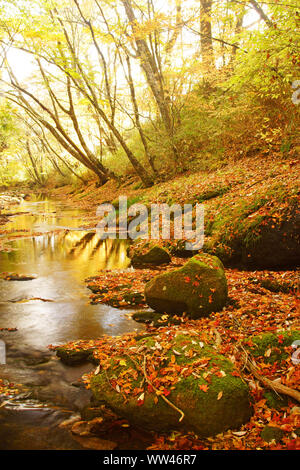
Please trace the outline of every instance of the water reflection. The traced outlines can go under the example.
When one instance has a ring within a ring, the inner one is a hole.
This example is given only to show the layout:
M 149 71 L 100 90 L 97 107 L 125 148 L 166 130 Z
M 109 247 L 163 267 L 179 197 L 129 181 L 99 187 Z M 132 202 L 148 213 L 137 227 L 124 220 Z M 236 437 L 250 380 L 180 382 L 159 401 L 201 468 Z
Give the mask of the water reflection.
M 101 240 L 97 232 L 72 231 L 66 230 L 55 233 L 48 233 L 28 238 L 17 239 L 10 243 L 12 251 L 2 253 L 0 260 L 1 271 L 14 272 L 25 274 L 33 271 L 43 275 L 44 273 L 48 274 L 50 269 L 63 269 L 69 271 L 80 280 L 87 276 L 97 272 L 101 269 L 123 269 L 128 267 L 130 262 L 126 255 L 127 244 L 123 241 L 117 240 Z
M 7 227 L 10 230 L 28 230 L 29 232 L 43 232 L 56 229 L 57 228 L 79 228 L 82 224 L 83 216 L 88 214 L 88 212 L 78 209 L 71 209 L 62 203 L 45 199 L 47 200 L 23 201 L 19 206 L 13 206 L 8 210 L 2 212 L 5 213 L 19 213 L 18 217 L 12 218 Z
M 87 277 L 96 274 L 101 269 L 126 269 L 129 265 L 129 260 L 126 255 L 127 241 L 117 240 L 101 240 L 97 233 L 77 230 L 83 223 L 83 213 L 78 210 L 70 210 L 52 201 L 24 202 L 17 210 L 31 213 L 15 216 L 7 227 L 10 230 L 29 230 L 29 234 L 36 231 L 45 233 L 40 235 L 24 238 L 19 238 L 11 242 L 12 252 L 0 252 L 0 272 L 12 272 L 20 274 L 33 274 L 37 278 L 31 281 L 0 281 L 0 309 L 1 327 L 17 327 L 19 340 L 37 348 L 44 348 L 50 343 L 57 343 L 81 338 L 88 339 L 97 337 L 105 333 L 115 335 L 138 328 L 137 324 L 125 316 L 124 312 L 105 305 L 90 305 L 88 301 L 89 292 L 82 281 Z M 33 300 L 23 303 L 18 303 L 19 300 L 38 298 L 51 301 Z M 62 226 L 70 229 L 47 233 L 50 230 L 56 230 Z

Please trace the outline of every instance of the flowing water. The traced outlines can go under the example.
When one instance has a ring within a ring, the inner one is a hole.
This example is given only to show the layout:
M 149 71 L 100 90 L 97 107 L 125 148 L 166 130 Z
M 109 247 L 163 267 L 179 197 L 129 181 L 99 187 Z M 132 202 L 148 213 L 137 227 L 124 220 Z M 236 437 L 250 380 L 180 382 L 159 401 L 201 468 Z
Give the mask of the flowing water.
M 92 369 L 91 364 L 72 368 L 63 365 L 46 347 L 50 344 L 58 344 L 79 339 L 94 339 L 104 334 L 117 335 L 142 328 L 127 316 L 126 312 L 102 304 L 90 305 L 88 297 L 90 292 L 83 282 L 86 277 L 96 275 L 99 269 L 127 269 L 130 262 L 126 255 L 126 241 L 110 240 L 101 240 L 96 232 L 83 230 L 85 212 L 68 208 L 59 202 L 47 200 L 25 201 L 13 211 L 20 214 L 12 217 L 4 229 L 19 237 L 8 243 L 10 251 L 0 251 L 0 272 L 16 273 L 36 277 L 27 281 L 12 281 L 0 280 L 0 328 L 17 328 L 16 332 L 0 331 L 0 337 L 6 344 L 7 356 L 6 365 L 0 365 L 0 377 L 14 383 L 27 385 L 29 393 L 10 401 L 0 408 L 0 449 L 76 449 L 82 447 L 70 437 L 69 432 L 56 428 L 59 422 L 89 403 L 90 397 L 88 390 L 71 386 L 84 373 Z

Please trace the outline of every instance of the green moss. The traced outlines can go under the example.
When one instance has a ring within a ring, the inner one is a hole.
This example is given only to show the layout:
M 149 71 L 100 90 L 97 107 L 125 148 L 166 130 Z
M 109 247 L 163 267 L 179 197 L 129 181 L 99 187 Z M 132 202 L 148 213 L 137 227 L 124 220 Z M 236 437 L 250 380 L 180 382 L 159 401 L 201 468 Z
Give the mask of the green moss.
M 99 417 L 103 417 L 103 410 L 101 407 L 97 407 L 85 406 L 80 412 L 82 420 L 87 421 L 93 420 L 95 418 Z
M 280 410 L 288 406 L 289 400 L 286 396 L 280 395 L 272 390 L 265 390 L 262 396 L 266 399 L 266 403 L 269 408 L 274 408 L 272 409 Z
M 172 402 L 184 412 L 185 416 L 180 424 L 179 419 L 179 414 L 159 396 L 157 404 L 154 399 L 156 395 L 146 389 L 144 402 L 140 407 L 137 401 L 137 397 L 127 395 L 125 401 L 122 393 L 118 393 L 112 389 L 109 380 L 114 377 L 118 377 L 123 370 L 118 365 L 119 358 L 112 358 L 111 363 L 112 367 L 105 372 L 93 377 L 91 383 L 91 390 L 97 400 L 103 400 L 118 414 L 127 418 L 134 424 L 150 429 L 161 431 L 173 429 L 179 429 L 194 430 L 200 436 L 207 436 L 219 433 L 229 428 L 234 428 L 238 427 L 248 420 L 251 414 L 251 410 L 247 385 L 238 377 L 232 375 L 234 365 L 224 357 L 218 354 L 208 345 L 202 347 L 192 338 L 187 335 L 182 334 L 173 339 L 171 349 L 165 353 L 167 366 L 171 358 L 174 349 L 181 354 L 176 356 L 176 363 L 183 366 L 195 362 L 204 357 L 209 359 L 206 368 L 199 369 L 196 377 L 192 375 L 186 378 L 182 377 L 168 397 Z M 133 388 L 145 383 L 140 369 L 126 356 L 127 369 L 130 367 L 138 371 L 138 378 L 132 384 Z M 155 345 L 156 338 L 150 337 L 140 340 L 139 344 L 149 349 Z M 195 357 L 186 357 L 183 353 L 192 347 Z M 214 373 L 217 367 L 223 371 L 223 376 L 217 377 Z M 211 371 L 209 384 L 205 379 L 202 374 Z M 206 392 L 200 389 L 199 385 L 209 385 Z
M 61 360 L 64 364 L 72 366 L 75 365 L 81 364 L 85 362 L 95 362 L 95 360 L 93 356 L 93 350 L 91 349 L 87 349 L 85 350 L 81 349 L 75 350 L 77 349 L 69 349 L 62 347 L 58 347 L 56 350 L 56 354 Z
M 275 333 L 264 333 L 260 335 L 253 336 L 245 340 L 248 349 L 254 357 L 263 357 L 265 363 L 271 363 L 280 362 L 286 359 L 290 353 L 284 349 L 288 347 L 295 341 L 300 339 L 300 331 L 293 330 L 291 331 L 283 331 Z M 265 357 L 265 353 L 271 348 L 271 354 Z
M 109 291 L 108 287 L 104 286 L 101 286 L 92 284 L 88 284 L 87 287 L 89 289 L 95 294 L 104 294 L 108 292 Z
M 167 250 L 156 245 L 155 245 L 149 249 L 149 251 L 144 254 L 136 252 L 132 257 L 132 264 L 135 265 L 146 264 L 157 265 L 169 263 L 171 260 L 171 258 Z
M 227 186 L 223 186 L 215 188 L 205 191 L 199 195 L 195 196 L 195 197 L 192 202 L 193 203 L 197 202 L 201 203 L 225 194 L 226 193 L 231 189 L 231 185 L 225 185 Z
M 227 284 L 222 262 L 218 258 L 205 254 L 199 254 L 190 259 L 182 268 L 159 275 L 146 284 L 145 289 L 145 295 L 146 301 L 150 307 L 159 312 L 174 314 L 187 313 L 193 318 L 209 315 L 212 311 L 217 311 L 223 308 L 227 299 Z
M 281 440 L 284 435 L 284 431 L 279 428 L 270 426 L 265 426 L 262 431 L 261 433 L 261 437 L 264 441 L 269 442 L 273 441 L 278 442 Z
M 124 307 L 124 300 L 128 306 L 140 306 L 144 301 L 144 295 L 139 292 L 127 290 L 127 291 L 123 292 L 120 298 L 120 292 L 105 298 L 105 304 L 112 306 L 117 308 Z M 96 294 L 92 299 L 90 303 L 94 305 L 103 302 L 103 294 L 98 295 Z
M 143 199 L 143 197 L 139 195 L 135 195 L 137 196 L 127 197 L 127 209 L 133 205 L 139 202 Z M 119 198 L 117 198 L 113 200 L 111 204 L 112 204 L 117 211 L 118 213 L 119 209 Z
M 207 246 L 208 251 L 221 257 L 224 262 L 239 261 L 247 264 L 252 262 L 253 257 L 256 263 L 266 266 L 271 263 L 263 253 L 267 253 L 274 256 L 274 250 L 270 254 L 264 244 L 268 245 L 270 236 L 272 240 L 276 233 L 282 245 L 281 249 L 289 249 L 285 245 L 280 229 L 282 225 L 285 221 L 289 221 L 297 206 L 297 193 L 298 189 L 291 187 L 287 188 L 285 184 L 276 183 L 272 186 L 265 193 L 256 192 L 248 198 L 235 199 L 233 204 L 220 204 L 214 207 L 211 217 L 209 215 L 209 208 L 205 229 L 205 233 L 211 237 Z M 297 228 L 296 224 L 292 236 L 297 239 Z M 255 260 L 259 256 L 260 250 L 262 254 L 261 259 Z M 279 263 L 284 263 L 284 255 Z M 279 251 L 279 246 L 275 246 Z

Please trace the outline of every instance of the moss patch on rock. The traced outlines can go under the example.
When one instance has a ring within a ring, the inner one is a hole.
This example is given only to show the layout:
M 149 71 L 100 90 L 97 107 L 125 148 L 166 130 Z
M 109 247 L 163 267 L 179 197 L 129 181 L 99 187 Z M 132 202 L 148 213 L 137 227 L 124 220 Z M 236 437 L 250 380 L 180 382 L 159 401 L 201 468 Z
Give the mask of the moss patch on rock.
M 131 259 L 133 265 L 157 265 L 166 264 L 170 263 L 171 259 L 170 255 L 169 255 L 168 251 L 161 247 L 156 245 L 152 247 L 145 253 L 134 253 Z
M 261 433 L 261 437 L 264 441 L 269 442 L 273 441 L 278 442 L 281 440 L 284 435 L 285 434 L 283 430 L 279 428 L 271 426 L 265 426 L 262 431 Z
M 63 363 L 67 365 L 72 366 L 80 364 L 87 362 L 90 362 L 97 363 L 97 362 L 93 355 L 93 349 L 68 349 L 64 347 L 59 347 L 57 348 L 56 349 L 56 354 L 58 358 L 60 358 Z
M 298 266 L 300 259 L 300 226 L 298 192 L 297 186 L 287 188 L 285 184 L 276 181 L 267 188 L 263 185 L 258 187 L 256 191 L 249 197 L 241 198 L 234 203 L 226 205 L 226 198 L 219 203 L 219 207 L 215 206 L 210 209 L 215 215 L 208 215 L 205 230 L 206 234 L 212 237 L 205 243 L 205 250 L 218 256 L 226 264 L 240 264 L 252 268 L 282 268 Z
M 151 377 L 156 386 L 159 381 L 164 381 L 169 366 L 176 367 L 178 372 L 177 382 L 170 386 L 169 390 L 159 388 L 159 394 L 146 381 L 143 372 L 143 365 L 125 355 L 112 357 L 110 361 L 110 367 L 96 375 L 91 377 L 90 386 L 95 399 L 108 405 L 119 415 L 128 419 L 131 423 L 151 430 L 162 431 L 173 429 L 182 429 L 193 430 L 200 436 L 207 436 L 214 435 L 230 428 L 237 428 L 249 420 L 251 413 L 248 387 L 234 371 L 234 365 L 227 359 L 219 354 L 210 346 L 201 344 L 188 335 L 178 334 L 172 341 L 168 352 L 164 351 L 164 359 L 160 369 L 156 369 L 157 376 L 153 378 L 153 371 L 147 369 L 147 362 L 144 366 L 148 377 Z M 156 350 L 157 346 L 157 339 L 152 337 L 141 339 L 136 345 L 138 349 Z M 180 422 L 180 414 L 163 400 L 161 395 L 167 396 L 170 401 L 184 412 L 184 419 Z M 138 396 L 128 392 L 129 382 L 131 391 L 139 390 Z M 116 378 L 120 384 L 114 389 Z M 174 362 L 174 351 L 176 351 L 176 357 Z M 122 367 L 126 363 L 126 370 Z M 123 374 L 122 385 L 120 379 Z
M 293 342 L 300 339 L 300 331 L 294 330 L 289 331 L 283 331 L 275 333 L 265 333 L 258 335 L 253 336 L 245 340 L 245 344 L 252 356 L 256 358 L 260 357 L 264 359 L 264 362 L 272 364 L 276 362 L 280 362 L 284 360 L 289 356 L 291 352 L 286 350 L 287 348 L 291 346 Z
M 172 314 L 188 313 L 193 318 L 197 318 L 208 315 L 212 312 L 221 310 L 227 302 L 227 283 L 223 266 L 220 260 L 216 257 L 205 254 L 198 254 L 189 260 L 182 268 L 159 275 L 146 284 L 145 289 L 145 295 L 146 301 L 150 307 L 159 312 L 164 312 Z
M 280 410 L 284 408 L 288 407 L 289 401 L 291 401 L 291 399 L 284 395 L 280 395 L 272 390 L 265 390 L 263 394 L 264 399 L 266 399 L 266 403 L 268 407 L 273 409 Z

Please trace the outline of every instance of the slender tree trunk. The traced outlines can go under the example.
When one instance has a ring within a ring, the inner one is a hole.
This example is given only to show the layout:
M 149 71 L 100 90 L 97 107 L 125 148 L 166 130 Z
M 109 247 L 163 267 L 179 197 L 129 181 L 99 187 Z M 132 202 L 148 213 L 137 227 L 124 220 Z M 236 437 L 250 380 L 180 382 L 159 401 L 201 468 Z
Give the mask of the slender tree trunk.
M 26 147 L 29 158 L 32 166 L 36 181 L 41 185 L 43 184 L 43 182 L 40 176 L 37 168 L 36 163 L 33 157 L 30 146 L 28 139 L 26 142 Z
M 170 137 L 172 138 L 174 132 L 170 109 L 169 105 L 166 98 L 161 75 L 158 68 L 154 57 L 153 57 L 145 39 L 141 38 L 136 31 L 136 18 L 132 7 L 131 0 L 122 0 L 126 14 L 131 25 L 132 30 L 135 37 L 135 42 L 137 49 L 137 53 L 141 67 L 145 74 L 149 86 L 156 102 L 165 127 Z
M 157 171 L 155 167 L 153 157 L 149 150 L 147 141 L 143 130 L 141 125 L 140 120 L 138 105 L 136 98 L 135 90 L 132 75 L 130 60 L 129 56 L 126 57 L 128 72 L 128 77 L 127 77 L 130 90 L 132 103 L 133 105 L 135 118 L 136 126 L 139 132 L 142 143 L 144 147 L 146 157 L 149 163 L 154 174 L 157 174 Z
M 211 16 L 212 4 L 212 0 L 200 0 L 200 17 L 201 51 L 203 63 L 207 66 L 210 71 L 214 67 L 214 57 L 213 48 L 212 33 Z
M 264 20 L 266 24 L 270 27 L 273 27 L 273 23 L 265 13 L 261 6 L 259 4 L 256 0 L 249 0 L 249 2 L 258 14 L 259 14 L 260 18 Z

